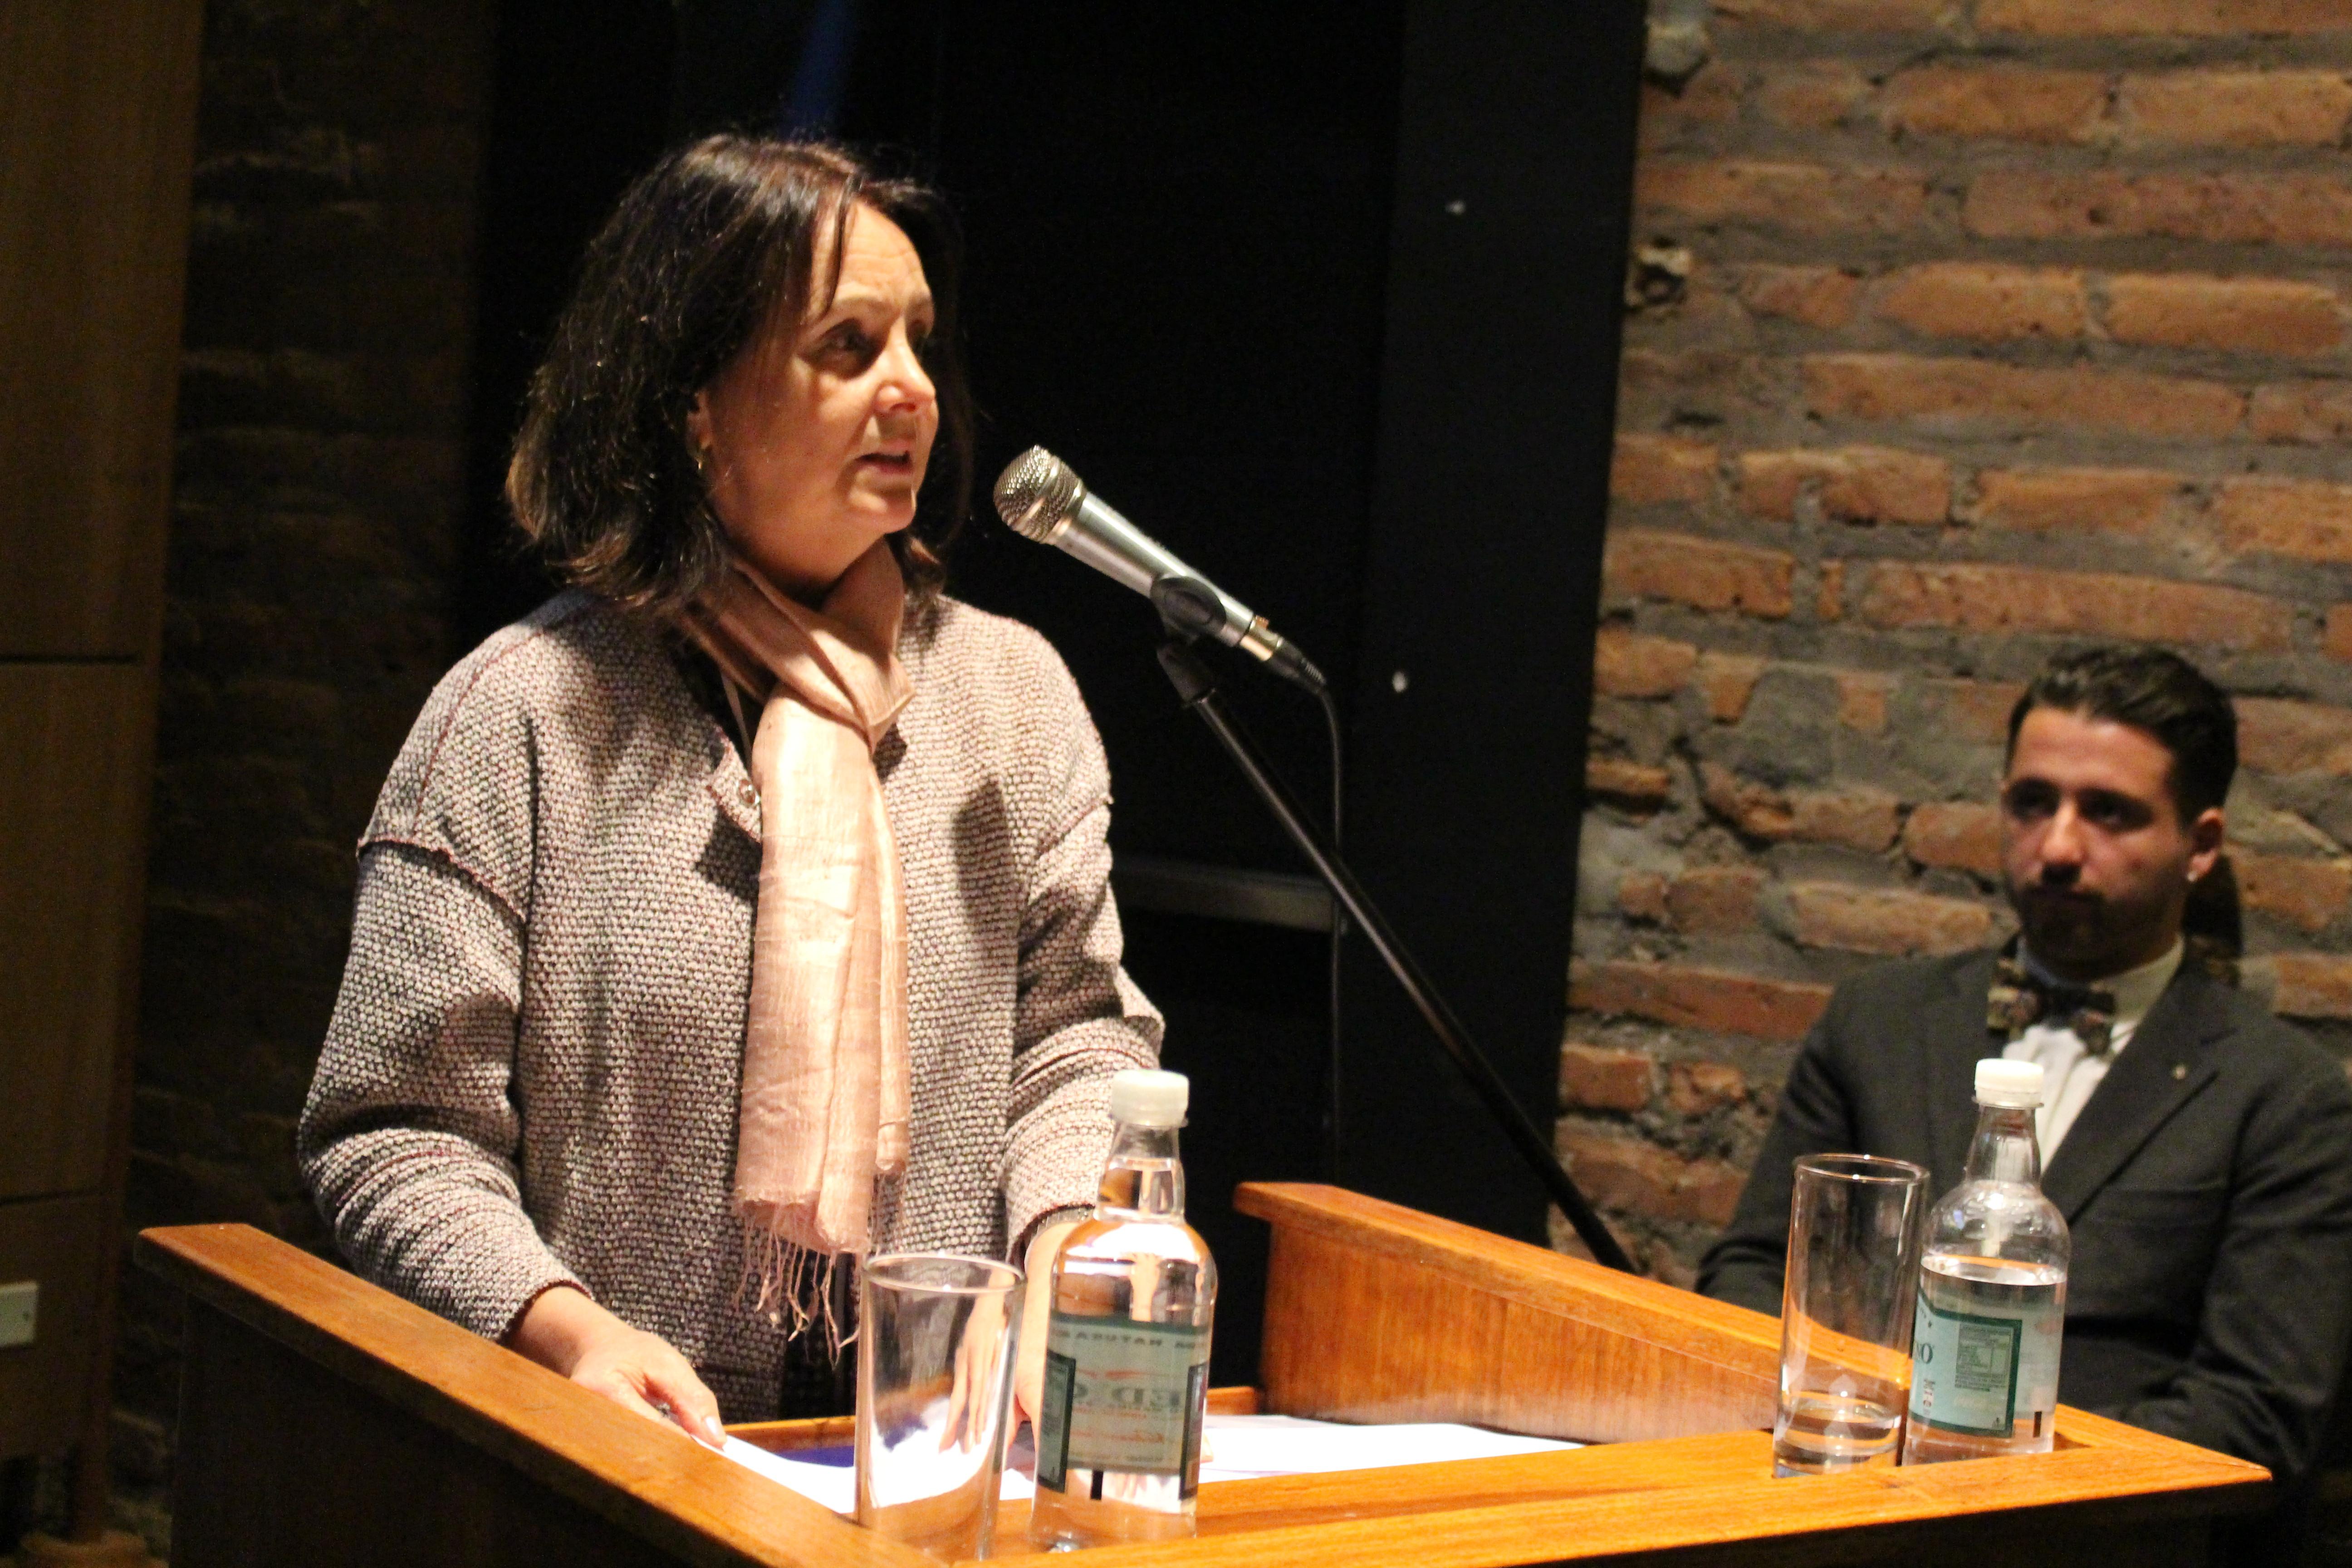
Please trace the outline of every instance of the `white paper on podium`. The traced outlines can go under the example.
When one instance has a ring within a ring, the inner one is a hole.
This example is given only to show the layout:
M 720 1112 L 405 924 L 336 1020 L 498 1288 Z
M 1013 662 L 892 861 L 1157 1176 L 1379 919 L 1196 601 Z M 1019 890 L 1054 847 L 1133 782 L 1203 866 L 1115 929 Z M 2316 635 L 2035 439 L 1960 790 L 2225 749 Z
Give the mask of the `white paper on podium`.
M 848 1466 L 816 1464 L 785 1458 L 730 1436 L 719 1451 L 726 1457 L 837 1513 L 855 1514 L 855 1469 Z
M 1455 1424 L 1349 1425 L 1279 1415 L 1211 1415 L 1207 1419 L 1207 1453 L 1202 1463 L 1201 1480 L 1209 1481 L 1381 1468 L 1567 1450 L 1582 1446 L 1576 1443 L 1520 1436 Z
M 1518 1436 L 1454 1424 L 1356 1426 L 1286 1416 L 1210 1415 L 1200 1479 L 1212 1482 L 1562 1451 L 1582 1446 L 1576 1443 Z M 840 1514 L 855 1514 L 855 1469 L 839 1460 L 840 1449 L 824 1451 L 835 1463 L 811 1462 L 773 1454 L 730 1436 L 722 1451 L 728 1458 Z M 1010 1468 L 1003 1474 L 1001 1496 L 1007 1500 L 1031 1498 L 1034 1489 L 1029 1476 Z

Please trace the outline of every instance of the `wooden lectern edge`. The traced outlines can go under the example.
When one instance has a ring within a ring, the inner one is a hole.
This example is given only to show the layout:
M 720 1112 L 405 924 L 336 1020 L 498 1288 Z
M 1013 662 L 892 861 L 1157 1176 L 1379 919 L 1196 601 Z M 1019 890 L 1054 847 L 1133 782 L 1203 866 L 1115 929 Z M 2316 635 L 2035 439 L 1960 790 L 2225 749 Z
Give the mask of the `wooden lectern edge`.
M 142 1266 L 218 1311 L 507 1465 L 666 1552 L 712 1568 L 812 1568 L 820 1563 L 895 1568 L 935 1568 L 934 1559 L 866 1531 L 667 1427 L 657 1426 L 505 1348 L 248 1226 L 223 1224 L 148 1229 L 137 1238 L 135 1256 Z
M 1637 1491 L 1643 1506 L 1629 1508 L 1627 1491 L 1412 1513 L 1368 1510 L 1367 1517 L 1324 1519 L 1160 1543 L 1096 1547 L 1086 1554 L 1089 1568 L 1372 1568 L 1397 1563 L 1403 1527 L 1413 1568 L 1476 1568 L 1675 1551 L 1724 1552 L 1788 1540 L 1785 1510 L 1759 1506 L 1759 1487 L 1790 1488 L 1786 1505 L 1801 1509 L 1807 1531 L 1769 1561 L 1821 1565 L 1898 1560 L 1958 1518 L 1998 1511 L 1999 1539 L 2028 1543 L 2060 1507 L 2077 1528 L 2124 1527 L 2201 1520 L 2257 1507 L 2261 1499 L 2233 1499 L 2222 1508 L 2197 1493 L 2242 1484 L 2231 1465 L 2185 1484 L 2180 1465 L 2156 1458 L 2119 1464 L 2114 1455 L 2076 1454 L 1869 1471 L 1785 1481 L 1748 1479 Z M 2013 1465 L 2042 1465 L 2046 1504 L 2020 1494 Z
M 1343 1189 L 1320 1184 L 1247 1183 L 1235 1189 L 1234 1209 L 1270 1224 L 1342 1242 L 1358 1252 L 1391 1256 L 1457 1279 L 1483 1292 L 1591 1324 L 1612 1334 L 1777 1383 L 1781 1325 L 1778 1318 Z M 2210 1483 L 2250 1488 L 2240 1511 L 2260 1507 L 2269 1492 L 2270 1471 L 2260 1466 L 2063 1405 L 2056 1411 L 2055 1428 L 2061 1446 L 2137 1451 L 2178 1461 L 2220 1467 L 2226 1478 Z
M 1765 1502 L 1780 1485 L 1801 1489 L 1809 1563 L 1872 1559 L 1966 1515 L 2003 1541 L 2058 1509 L 2070 1523 L 2143 1527 L 2252 1510 L 2268 1499 L 2267 1471 L 2062 1405 L 2060 1452 L 2031 1458 L 1870 1471 L 1785 1483 L 1768 1481 L 1769 1440 L 1753 1430 L 1430 1468 L 1461 1472 L 1441 1497 L 1376 1471 L 1220 1485 L 1228 1531 L 1181 1542 L 1097 1548 L 1087 1558 L 1103 1568 L 1293 1563 L 1329 1568 L 1391 1562 L 1408 1539 L 1417 1568 L 1472 1568 L 1607 1553 L 1769 1545 L 1787 1533 L 1786 1510 Z M 662 1550 L 699 1563 L 790 1565 L 818 1562 L 924 1568 L 931 1560 L 881 1538 L 457 1326 L 246 1226 L 198 1226 L 142 1234 L 141 1262 L 217 1310 L 520 1471 Z M 1406 1259 L 1620 1333 L 1633 1312 L 1680 1321 L 1648 1331 L 1685 1356 L 1711 1349 L 1734 1366 L 1777 1362 L 1778 1321 L 1331 1188 L 1252 1184 L 1235 1196 L 1242 1212 Z
M 1968 1517 L 1991 1522 L 2002 1539 L 2031 1538 L 2059 1506 L 2076 1530 L 2152 1525 L 2248 1510 L 2260 1503 L 2262 1489 L 2244 1489 L 2242 1465 L 2220 1458 L 2191 1472 L 2162 1452 L 2118 1457 L 2092 1451 L 1792 1480 L 1769 1479 L 1769 1440 L 1763 1433 L 1741 1432 L 1588 1447 L 1569 1452 L 1438 1463 L 1384 1472 L 1346 1472 L 1213 1483 L 1201 1490 L 1202 1534 L 1196 1541 L 1092 1549 L 1086 1561 L 1101 1568 L 1194 1568 L 1200 1564 L 1308 1567 L 1397 1562 L 1400 1542 L 1409 1541 L 1414 1568 L 1479 1568 L 1644 1552 L 1717 1552 L 1786 1539 L 1789 1511 L 1800 1508 L 1809 1531 L 1790 1562 L 1899 1561 L 1897 1543 Z M 1025 1545 L 1000 1543 L 999 1555 L 1027 1555 Z M 2220 1505 L 2202 1493 L 2234 1486 Z
M 1462 1279 L 1486 1293 L 1545 1312 L 1575 1317 L 1624 1337 L 1776 1380 L 1780 1334 L 1778 1318 L 1648 1279 L 1333 1186 L 1313 1184 L 1247 1183 L 1235 1189 L 1234 1209 L 1274 1225 L 1344 1241 L 1360 1251 L 1394 1257 Z

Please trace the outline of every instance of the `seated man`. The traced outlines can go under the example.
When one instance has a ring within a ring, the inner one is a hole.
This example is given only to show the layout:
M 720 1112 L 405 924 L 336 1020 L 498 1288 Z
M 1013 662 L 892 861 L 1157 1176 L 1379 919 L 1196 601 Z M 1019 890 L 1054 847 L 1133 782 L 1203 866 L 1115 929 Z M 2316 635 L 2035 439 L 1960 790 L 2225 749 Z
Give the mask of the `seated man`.
M 2185 661 L 2163 652 L 2102 649 L 2060 657 L 2033 681 L 2012 712 L 2001 808 L 2004 879 L 2022 931 L 2011 951 L 1884 965 L 1841 985 L 1803 1046 L 1734 1220 L 1702 1267 L 1702 1292 L 1777 1314 L 1780 1302 L 1794 1157 L 1812 1152 L 1866 1152 L 1922 1164 L 1937 1196 L 1960 1181 L 1974 1121 L 1972 1063 L 1995 1052 L 2043 1065 L 2047 1100 L 2038 1117 L 2046 1194 L 2063 1213 L 2074 1237 L 2060 1384 L 2063 1402 L 2262 1464 L 2292 1484 L 2315 1459 L 2352 1328 L 2352 1092 L 2342 1066 L 2234 989 L 2231 956 L 2182 933 L 2192 885 L 2214 872 L 2223 846 L 2222 803 L 2236 766 L 2236 718 L 2227 697 Z

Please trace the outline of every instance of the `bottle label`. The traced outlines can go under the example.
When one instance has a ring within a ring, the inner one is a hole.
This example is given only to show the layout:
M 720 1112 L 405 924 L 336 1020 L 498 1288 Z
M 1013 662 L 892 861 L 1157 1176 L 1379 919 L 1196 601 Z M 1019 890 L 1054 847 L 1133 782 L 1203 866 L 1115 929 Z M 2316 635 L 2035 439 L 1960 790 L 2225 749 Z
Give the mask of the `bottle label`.
M 1120 1318 L 1076 1316 L 1051 1314 L 1037 1437 L 1037 1481 L 1054 1490 L 1065 1489 L 1067 1468 L 1073 1465 L 1094 1470 L 1183 1476 L 1188 1493 L 1196 1471 L 1208 1369 L 1209 1331 L 1205 1326 L 1141 1322 Z
M 1917 1298 L 1910 1417 L 1940 1429 L 2006 1439 L 2016 1436 L 2021 1413 L 2032 1421 L 2032 1437 L 2042 1436 L 2054 1413 L 2063 1304 L 2058 1300 L 2022 1304 L 2009 1311 L 1964 1311 L 1937 1305 L 1924 1288 Z

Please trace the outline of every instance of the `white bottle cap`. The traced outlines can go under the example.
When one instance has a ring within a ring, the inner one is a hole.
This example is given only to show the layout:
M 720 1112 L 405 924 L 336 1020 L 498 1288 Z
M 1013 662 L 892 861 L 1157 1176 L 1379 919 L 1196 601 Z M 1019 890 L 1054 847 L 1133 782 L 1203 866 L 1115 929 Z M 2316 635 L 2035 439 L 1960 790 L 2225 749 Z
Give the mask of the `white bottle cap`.
M 2042 1104 L 2044 1070 L 2039 1063 L 1997 1058 L 1979 1060 L 1975 1069 L 1975 1099 L 1979 1105 L 2015 1109 L 2032 1109 Z
M 1109 1092 L 1109 1111 L 1115 1121 L 1152 1128 L 1172 1128 L 1183 1126 L 1189 1097 L 1189 1081 L 1185 1075 L 1169 1071 L 1144 1069 L 1124 1069 L 1112 1076 Z

